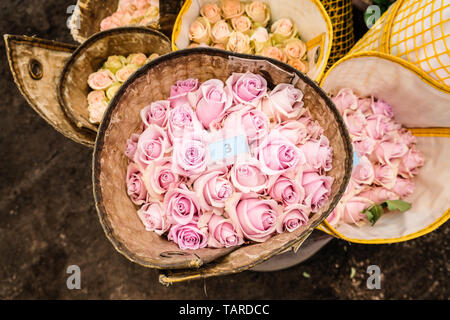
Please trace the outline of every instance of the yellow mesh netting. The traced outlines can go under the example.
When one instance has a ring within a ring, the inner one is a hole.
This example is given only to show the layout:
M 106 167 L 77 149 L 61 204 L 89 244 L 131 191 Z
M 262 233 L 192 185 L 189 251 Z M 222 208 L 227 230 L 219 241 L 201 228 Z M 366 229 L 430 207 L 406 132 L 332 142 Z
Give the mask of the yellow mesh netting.
M 346 54 L 352 47 L 354 43 L 353 15 L 352 0 L 321 0 L 321 1 L 330 17 L 333 27 L 333 44 L 328 64 L 328 68 L 332 65 Z

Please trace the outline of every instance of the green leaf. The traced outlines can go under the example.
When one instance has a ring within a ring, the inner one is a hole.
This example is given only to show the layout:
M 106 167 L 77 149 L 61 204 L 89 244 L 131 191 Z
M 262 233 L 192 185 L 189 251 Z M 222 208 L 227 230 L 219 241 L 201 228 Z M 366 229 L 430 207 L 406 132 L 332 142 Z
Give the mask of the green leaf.
M 402 212 L 404 212 L 410 209 L 411 207 L 411 203 L 406 202 L 402 200 L 386 200 L 382 205 L 388 208 L 389 211 L 393 211 L 398 210 Z
M 368 221 L 371 222 L 372 226 L 374 225 L 381 216 L 383 213 L 383 207 L 380 205 L 376 205 L 376 204 L 365 210 L 362 213 L 362 214 L 366 214 Z
M 309 278 L 311 277 L 309 273 L 305 272 L 304 271 L 302 275 L 304 276 L 302 277 Z

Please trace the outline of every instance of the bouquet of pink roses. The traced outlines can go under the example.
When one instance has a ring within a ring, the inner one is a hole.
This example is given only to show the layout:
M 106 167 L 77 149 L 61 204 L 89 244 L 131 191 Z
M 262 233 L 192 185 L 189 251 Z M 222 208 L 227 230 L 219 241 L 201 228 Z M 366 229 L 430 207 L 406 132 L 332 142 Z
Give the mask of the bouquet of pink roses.
M 350 182 L 344 195 L 334 211 L 326 220 L 333 226 L 343 223 L 352 223 L 356 224 L 367 221 L 373 224 L 380 218 L 384 211 L 407 211 L 412 205 L 402 200 L 414 192 L 414 177 L 418 172 L 424 161 L 422 153 L 415 146 L 416 142 L 415 138 L 410 132 L 395 121 L 392 107 L 384 101 L 372 97 L 368 98 L 359 98 L 349 89 L 343 89 L 332 99 L 342 115 L 347 126 L 355 152 L 354 157 L 354 166 Z
M 100 30 L 102 31 L 114 28 L 131 25 L 146 26 L 156 23 L 159 18 L 159 0 L 119 0 L 117 11 L 102 20 L 100 26 Z
M 332 149 L 318 122 L 313 119 L 303 104 L 303 92 L 290 84 L 279 84 L 270 91 L 264 78 L 259 75 L 250 73 L 234 73 L 224 82 L 214 78 L 199 84 L 196 79 L 179 80 L 171 89 L 170 97 L 166 100 L 155 101 L 141 110 L 142 130 L 129 138 L 125 152 L 130 161 L 128 166 L 126 178 L 127 192 L 133 203 L 141 207 L 136 211 L 147 231 L 154 232 L 175 242 L 182 249 L 217 248 L 241 245 L 246 241 L 264 242 L 277 233 L 291 232 L 307 223 L 310 213 L 317 212 L 329 197 L 333 178 L 326 173 L 332 168 Z
M 300 38 L 294 22 L 289 17 L 276 20 L 268 27 L 271 19 L 270 8 L 267 3 L 260 1 L 254 1 L 246 2 L 238 0 L 222 0 L 217 3 L 213 2 L 205 3 L 201 8 L 200 15 L 191 25 L 189 31 L 190 47 L 205 46 L 210 46 L 239 53 L 256 54 L 276 59 L 289 64 L 305 74 L 308 68 L 306 53 L 307 49 L 306 45 Z

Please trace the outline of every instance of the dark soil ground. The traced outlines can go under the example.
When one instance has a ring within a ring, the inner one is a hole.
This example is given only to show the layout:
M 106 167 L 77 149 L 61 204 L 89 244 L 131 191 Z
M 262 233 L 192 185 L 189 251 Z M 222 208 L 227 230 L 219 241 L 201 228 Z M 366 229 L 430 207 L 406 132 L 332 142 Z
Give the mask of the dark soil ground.
M 146 269 L 130 262 L 116 252 L 106 238 L 98 221 L 91 188 L 91 150 L 65 138 L 54 130 L 30 108 L 15 86 L 7 62 L 4 45 L 2 42 L 0 65 L 0 149 L 0 298 L 5 299 L 240 299 L 449 299 L 448 256 L 450 228 L 448 223 L 432 233 L 412 241 L 390 245 L 358 245 L 335 239 L 307 262 L 286 270 L 270 273 L 245 272 L 237 275 L 178 284 L 166 288 L 159 283 L 157 271 Z M 75 0 L 11 0 L 0 4 L 0 33 L 35 35 L 44 38 L 68 42 L 73 42 L 65 23 L 69 15 L 65 11 Z M 81 290 L 68 290 L 66 286 L 66 270 L 69 265 L 80 265 L 82 275 Z M 374 264 L 380 266 L 382 274 L 381 290 L 370 290 L 366 288 L 367 266 Z M 356 274 L 351 278 L 352 267 Z M 310 277 L 304 277 L 305 271 Z

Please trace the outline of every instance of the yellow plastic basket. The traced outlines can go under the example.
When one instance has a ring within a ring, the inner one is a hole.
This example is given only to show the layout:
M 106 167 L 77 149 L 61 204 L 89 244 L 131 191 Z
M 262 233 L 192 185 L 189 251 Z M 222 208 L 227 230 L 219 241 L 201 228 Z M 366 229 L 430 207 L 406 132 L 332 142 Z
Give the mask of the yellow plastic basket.
M 393 55 L 407 61 L 417 69 L 423 77 L 442 90 L 450 93 L 450 58 L 449 54 L 450 42 L 450 1 L 446 0 L 397 0 L 389 9 L 354 47 L 349 54 L 367 51 L 376 51 Z

